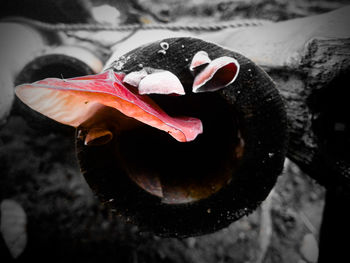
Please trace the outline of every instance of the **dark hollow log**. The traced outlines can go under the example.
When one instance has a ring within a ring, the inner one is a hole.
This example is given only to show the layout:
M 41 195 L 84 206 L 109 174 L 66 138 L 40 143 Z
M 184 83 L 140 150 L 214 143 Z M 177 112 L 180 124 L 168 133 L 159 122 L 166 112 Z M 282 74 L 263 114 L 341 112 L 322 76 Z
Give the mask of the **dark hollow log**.
M 110 65 L 115 71 L 127 73 L 146 67 L 168 70 L 178 76 L 186 91 L 186 96 L 149 95 L 171 116 L 178 115 L 192 116 L 203 120 L 204 133 L 192 142 L 182 143 L 177 142 L 168 135 L 153 128 L 144 126 L 114 136 L 112 141 L 102 146 L 84 146 L 84 138 L 86 132 L 83 127 L 78 127 L 77 146 L 77 153 L 83 174 L 91 187 L 103 202 L 124 219 L 134 223 L 145 230 L 150 230 L 162 236 L 182 236 L 198 235 L 213 232 L 250 213 L 267 197 L 283 167 L 287 140 L 287 125 L 284 104 L 271 78 L 259 67 L 245 57 L 237 53 L 198 39 L 190 38 L 172 38 L 151 43 L 129 52 Z M 191 90 L 193 79 L 189 67 L 192 57 L 200 50 L 206 51 L 212 59 L 222 56 L 232 56 L 240 63 L 240 72 L 235 82 L 223 89 L 215 92 L 193 94 Z M 169 48 L 165 54 L 159 51 L 161 42 L 168 42 Z M 159 189 L 158 182 L 160 182 L 163 194 L 159 194 Z

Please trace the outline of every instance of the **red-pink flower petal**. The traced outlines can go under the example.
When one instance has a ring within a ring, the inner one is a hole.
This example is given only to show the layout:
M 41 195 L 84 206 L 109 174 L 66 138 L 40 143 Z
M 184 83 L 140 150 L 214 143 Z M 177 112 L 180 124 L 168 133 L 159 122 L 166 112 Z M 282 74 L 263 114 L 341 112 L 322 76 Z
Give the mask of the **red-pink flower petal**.
M 24 84 L 16 87 L 16 94 L 23 102 L 35 110 L 59 122 L 76 127 L 94 115 L 98 109 L 104 106 L 108 106 L 118 110 L 127 116 L 131 117 L 151 126 L 167 132 L 177 140 L 183 142 L 194 140 L 203 130 L 201 121 L 199 119 L 190 117 L 178 117 L 174 118 L 169 116 L 156 104 L 148 97 L 135 94 L 125 87 L 122 83 L 124 74 L 116 74 L 111 69 L 100 74 L 80 77 L 66 80 L 62 79 L 50 78 L 39 81 L 32 84 Z

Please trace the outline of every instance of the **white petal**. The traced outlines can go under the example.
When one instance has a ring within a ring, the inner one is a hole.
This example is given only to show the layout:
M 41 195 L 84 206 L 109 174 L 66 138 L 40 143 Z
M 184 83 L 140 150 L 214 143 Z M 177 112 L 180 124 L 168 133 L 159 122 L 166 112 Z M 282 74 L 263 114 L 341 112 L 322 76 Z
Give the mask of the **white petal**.
M 173 94 L 184 95 L 185 93 L 184 89 L 180 81 L 177 77 L 177 76 L 172 73 L 169 71 L 160 71 L 148 75 L 144 78 L 141 81 L 138 88 L 139 90 L 139 94 L 143 95 L 146 94 Z
M 203 51 L 198 51 L 194 56 L 191 62 L 190 69 L 192 71 L 194 71 L 196 68 L 205 64 L 209 64 L 211 61 L 211 59 L 209 57 L 207 52 Z
M 143 69 L 139 71 L 135 71 L 128 74 L 124 77 L 123 82 L 135 87 L 138 87 L 141 80 L 148 75 L 147 71 L 144 69 Z

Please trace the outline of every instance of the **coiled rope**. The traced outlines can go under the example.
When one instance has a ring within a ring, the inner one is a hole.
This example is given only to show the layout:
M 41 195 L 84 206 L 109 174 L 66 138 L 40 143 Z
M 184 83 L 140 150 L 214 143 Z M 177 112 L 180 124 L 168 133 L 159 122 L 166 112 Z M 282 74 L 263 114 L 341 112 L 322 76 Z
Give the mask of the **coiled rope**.
M 0 20 L 6 22 L 19 22 L 28 24 L 42 30 L 51 31 L 132 31 L 140 29 L 141 30 L 152 30 L 163 29 L 177 31 L 217 31 L 229 28 L 249 27 L 262 26 L 267 24 L 271 24 L 272 22 L 267 20 L 253 19 L 246 19 L 234 21 L 227 22 L 223 22 L 207 25 L 197 25 L 171 24 L 143 24 L 121 25 L 111 25 L 94 23 L 88 24 L 71 24 L 61 23 L 53 24 L 40 21 L 28 18 L 20 17 L 8 17 Z

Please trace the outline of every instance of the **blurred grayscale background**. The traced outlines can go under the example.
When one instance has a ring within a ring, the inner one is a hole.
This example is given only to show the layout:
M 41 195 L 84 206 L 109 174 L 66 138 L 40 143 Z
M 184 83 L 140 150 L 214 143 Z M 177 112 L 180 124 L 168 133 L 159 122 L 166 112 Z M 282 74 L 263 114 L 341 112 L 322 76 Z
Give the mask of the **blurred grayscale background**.
M 323 14 L 349 5 L 349 0 L 213 0 L 209 1 L 199 0 L 91 0 L 87 1 L 55 0 L 1 1 L 0 16 L 0 198 L 1 205 L 0 262 L 86 262 L 209 263 L 213 262 L 262 263 L 318 263 L 320 231 L 325 203 L 327 180 L 317 174 L 316 164 L 309 170 L 286 158 L 283 171 L 266 200 L 256 210 L 225 228 L 210 234 L 186 238 L 160 237 L 150 232 L 139 231 L 137 226 L 117 219 L 109 209 L 101 204 L 83 178 L 75 154 L 74 129 L 51 123 L 43 127 L 39 115 L 28 113 L 14 96 L 13 87 L 24 82 L 31 82 L 48 77 L 66 78 L 99 73 L 116 50 L 119 56 L 123 50 L 153 41 L 164 35 L 149 30 L 138 38 L 137 26 L 165 25 L 171 24 L 211 26 L 224 23 L 233 23 L 248 19 L 264 23 L 277 22 Z M 34 25 L 32 20 L 69 27 L 76 24 L 114 26 L 136 25 L 135 29 L 124 31 L 107 31 L 84 30 L 56 32 Z M 211 40 L 223 41 L 229 34 L 224 30 L 196 32 L 186 30 L 166 31 L 166 37 L 181 35 L 201 37 L 201 34 L 216 34 Z M 335 228 L 334 236 L 340 237 L 333 242 L 340 242 L 342 234 L 340 228 Z M 339 121 L 334 125 L 340 130 L 345 130 L 344 122 Z M 295 81 L 308 83 L 307 75 Z M 308 134 L 299 136 L 308 145 Z M 339 144 L 344 146 L 347 153 L 348 140 Z M 263 52 L 266 42 L 256 53 Z M 276 37 L 281 32 L 269 32 Z M 306 132 L 313 127 L 302 127 Z M 343 236 L 343 242 L 347 242 L 347 236 Z M 281 77 L 277 82 L 287 81 Z M 283 57 L 282 53 L 275 57 Z

